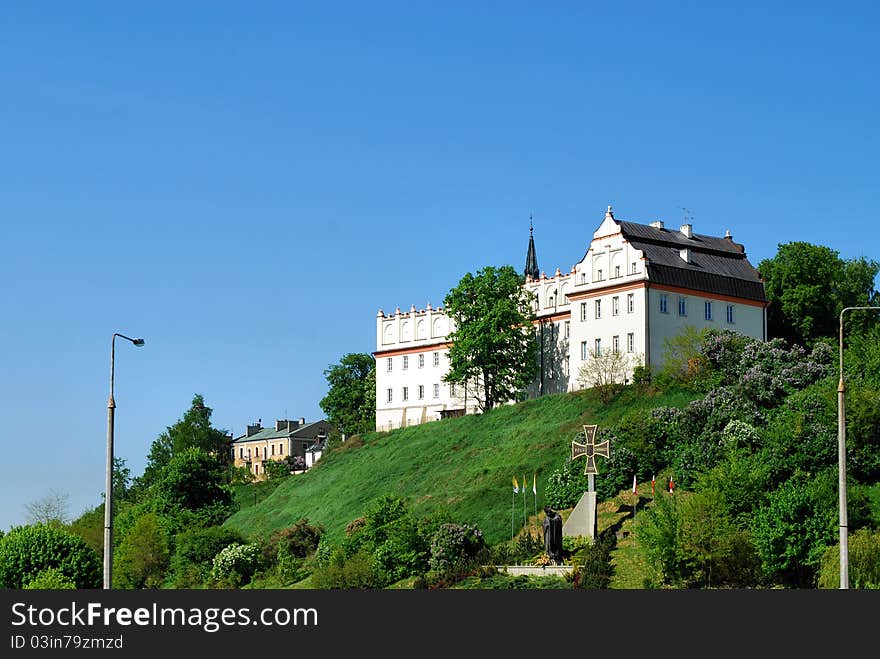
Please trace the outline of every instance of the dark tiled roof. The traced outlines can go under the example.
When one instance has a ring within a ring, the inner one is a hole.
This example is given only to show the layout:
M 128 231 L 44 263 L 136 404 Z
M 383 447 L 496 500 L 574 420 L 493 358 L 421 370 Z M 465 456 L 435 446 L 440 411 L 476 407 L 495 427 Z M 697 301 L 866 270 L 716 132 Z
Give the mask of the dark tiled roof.
M 747 260 L 743 246 L 729 239 L 695 234 L 690 238 L 679 231 L 620 221 L 619 224 L 623 235 L 634 248 L 642 251 L 647 259 L 648 278 L 651 282 L 738 297 L 762 302 L 766 302 L 764 287 L 758 272 Z M 680 257 L 683 247 L 690 249 L 689 262 Z

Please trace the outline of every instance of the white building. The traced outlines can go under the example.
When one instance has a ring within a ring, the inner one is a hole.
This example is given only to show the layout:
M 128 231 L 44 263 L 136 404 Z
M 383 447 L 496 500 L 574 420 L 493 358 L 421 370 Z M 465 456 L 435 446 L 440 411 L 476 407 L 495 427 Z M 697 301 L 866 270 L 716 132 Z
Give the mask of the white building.
M 691 223 L 669 230 L 661 221 L 645 225 L 615 219 L 610 206 L 581 260 L 565 275 L 557 269 L 552 277 L 539 273 L 532 235 L 527 252 L 524 286 L 535 294 L 540 367 L 538 379 L 529 389 L 530 397 L 582 388 L 578 375 L 581 366 L 596 354 L 611 350 L 627 357 L 627 377 L 638 363 L 654 369 L 662 363 L 666 340 L 679 334 L 685 327 L 729 329 L 766 341 L 766 299 L 763 283 L 756 269 L 747 260 L 743 246 L 734 242 L 729 232 L 723 238 L 694 233 Z M 440 418 L 444 415 L 476 412 L 478 406 L 467 400 L 464 392 L 441 381 L 447 370 L 447 335 L 454 327 L 442 308 L 432 309 L 428 309 L 377 315 L 376 430 L 387 430 Z

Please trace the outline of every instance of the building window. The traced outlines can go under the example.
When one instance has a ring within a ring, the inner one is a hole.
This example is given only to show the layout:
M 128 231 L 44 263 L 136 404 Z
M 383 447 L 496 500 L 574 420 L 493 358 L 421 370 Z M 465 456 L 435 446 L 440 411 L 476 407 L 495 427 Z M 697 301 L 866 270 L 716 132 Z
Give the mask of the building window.
M 612 337 L 612 350 L 614 354 L 618 354 L 619 352 L 619 336 L 616 335 Z
M 402 389 L 402 400 L 407 402 L 408 398 L 408 387 L 404 386 Z
M 734 317 L 734 305 L 730 304 L 732 305 L 727 305 L 726 311 L 727 319 L 727 323 L 732 324 L 735 322 Z
M 627 336 L 627 352 L 632 353 L 634 350 L 634 333 L 628 333 Z
M 387 390 L 387 402 L 390 403 L 393 401 L 393 391 L 390 387 Z
M 244 460 L 244 449 L 242 448 L 240 448 L 240 459 Z
M 602 281 L 603 279 L 603 271 L 601 268 L 596 270 L 596 281 Z
M 553 294 L 552 294 L 547 297 L 546 307 L 551 307 L 555 305 L 555 298 Z
M 421 353 L 418 356 L 418 368 L 423 368 L 424 366 L 424 355 L 425 354 Z
M 449 386 L 450 396 L 455 398 L 456 394 L 456 385 L 452 382 Z
M 587 282 L 586 273 L 581 273 L 580 283 L 582 284 L 586 284 Z
M 433 352 L 433 366 L 439 366 L 439 352 Z
M 587 304 L 586 302 L 582 302 L 580 306 L 580 318 L 582 322 L 586 321 L 587 319 Z
M 284 446 L 283 444 L 279 444 L 279 455 L 283 455 L 284 453 Z
M 275 454 L 275 444 L 272 444 L 271 447 L 271 455 L 274 456 Z
M 564 326 L 564 337 L 569 339 L 570 335 L 570 321 L 565 321 Z
M 678 299 L 678 316 L 686 316 L 687 314 L 686 298 L 680 296 Z
M 612 315 L 614 316 L 618 316 L 619 314 L 619 298 L 618 296 L 614 296 L 613 298 L 612 296 Z
M 435 398 L 439 398 L 439 394 L 440 390 L 439 384 L 434 384 L 433 387 L 433 397 Z
M 710 321 L 712 320 L 712 302 L 706 301 L 704 304 L 704 310 L 705 320 Z
M 597 357 L 601 355 L 601 339 L 596 337 L 595 342 L 595 354 Z
M 408 355 L 404 355 L 402 358 L 402 369 L 407 371 L 408 367 Z
M 582 341 L 581 344 L 581 360 L 584 361 L 589 357 L 588 349 L 588 345 L 587 341 Z
M 631 274 L 636 274 L 637 272 L 637 262 L 632 262 L 631 265 Z
M 668 295 L 662 293 L 659 298 L 659 309 L 660 313 L 668 313 Z
M 599 299 L 595 301 L 595 317 L 597 320 L 601 318 L 601 303 L 602 301 L 603 300 Z
M 634 311 L 634 294 L 630 293 L 631 294 L 627 294 L 627 313 L 633 313 Z
M 569 358 L 567 355 L 563 358 L 562 363 L 563 375 L 566 377 L 570 376 L 569 375 Z
M 387 372 L 392 372 L 393 368 L 393 358 L 389 357 L 386 361 L 387 361 Z
M 424 385 L 419 385 L 418 388 L 418 397 L 420 400 L 424 398 Z
M 614 276 L 615 278 L 619 278 L 621 276 L 620 271 L 620 267 L 619 265 L 615 265 L 614 268 Z

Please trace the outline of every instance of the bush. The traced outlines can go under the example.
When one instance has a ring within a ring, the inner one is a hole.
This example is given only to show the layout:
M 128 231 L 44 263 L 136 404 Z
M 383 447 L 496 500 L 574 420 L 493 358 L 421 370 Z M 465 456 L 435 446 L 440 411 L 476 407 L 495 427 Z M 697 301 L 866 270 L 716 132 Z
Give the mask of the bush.
M 273 558 L 281 548 L 291 555 L 299 558 L 303 558 L 316 551 L 324 530 L 323 526 L 310 524 L 307 518 L 302 518 L 291 526 L 274 532 L 270 535 L 267 545 Z
M 880 589 L 880 530 L 871 530 L 863 527 L 847 538 L 848 558 L 848 574 L 851 588 L 872 589 Z M 830 588 L 837 589 L 840 585 L 840 542 L 828 547 L 822 556 L 818 581 L 818 588 Z
M 101 588 L 102 582 L 102 563 L 100 557 L 81 537 L 56 526 L 38 525 L 14 527 L 0 539 L 0 588 L 19 589 L 35 580 L 46 570 L 54 568 L 81 589 Z
M 613 532 L 606 530 L 595 541 L 585 546 L 581 551 L 580 567 L 571 573 L 571 579 L 574 587 L 585 589 L 605 589 L 609 588 L 613 571 L 611 563 L 611 552 L 617 543 Z
M 335 552 L 328 564 L 315 570 L 310 579 L 310 586 L 316 589 L 372 589 L 383 588 L 387 583 L 386 578 L 372 553 L 365 551 L 360 551 L 345 559 L 340 552 Z
M 175 552 L 171 560 L 171 581 L 175 588 L 194 588 L 202 585 L 210 580 L 214 557 L 224 548 L 233 544 L 245 544 L 245 538 L 237 531 L 221 526 L 212 526 L 205 528 L 188 529 L 179 533 L 175 538 Z
M 153 513 L 145 513 L 137 518 L 125 534 L 115 551 L 116 570 L 113 575 L 113 586 L 121 588 L 159 588 L 164 580 L 170 559 L 170 538 L 159 517 Z
M 431 539 L 429 565 L 432 571 L 442 574 L 461 571 L 467 569 L 486 547 L 482 531 L 470 524 L 445 523 L 437 531 Z
M 262 567 L 260 548 L 256 543 L 244 544 L 237 543 L 228 546 L 221 550 L 215 557 L 213 561 L 211 577 L 221 584 L 237 587 L 249 581 L 256 571 Z

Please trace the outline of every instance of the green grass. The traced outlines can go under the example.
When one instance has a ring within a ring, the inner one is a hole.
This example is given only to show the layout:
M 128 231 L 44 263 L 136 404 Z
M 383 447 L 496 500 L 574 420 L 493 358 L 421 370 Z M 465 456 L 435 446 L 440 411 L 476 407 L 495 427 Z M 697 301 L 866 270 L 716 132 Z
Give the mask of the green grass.
M 340 541 L 349 522 L 361 516 L 367 504 L 386 493 L 406 497 L 413 513 L 421 517 L 445 508 L 454 520 L 478 525 L 490 545 L 511 538 L 512 477 L 527 479 L 526 513 L 532 515 L 543 508 L 543 486 L 548 476 L 559 467 L 569 455 L 571 441 L 584 424 L 612 425 L 632 409 L 684 405 L 696 396 L 684 390 L 660 394 L 628 388 L 609 404 L 603 405 L 592 391 L 557 394 L 491 410 L 484 414 L 442 420 L 414 427 L 350 438 L 341 448 L 329 452 L 307 472 L 283 479 L 277 487 L 262 499 L 243 487 L 237 496 L 243 507 L 225 523 L 252 538 L 264 537 L 303 518 L 323 526 L 328 541 Z M 537 502 L 530 491 L 533 473 L 537 475 Z M 521 520 L 522 494 L 516 497 L 517 518 Z

